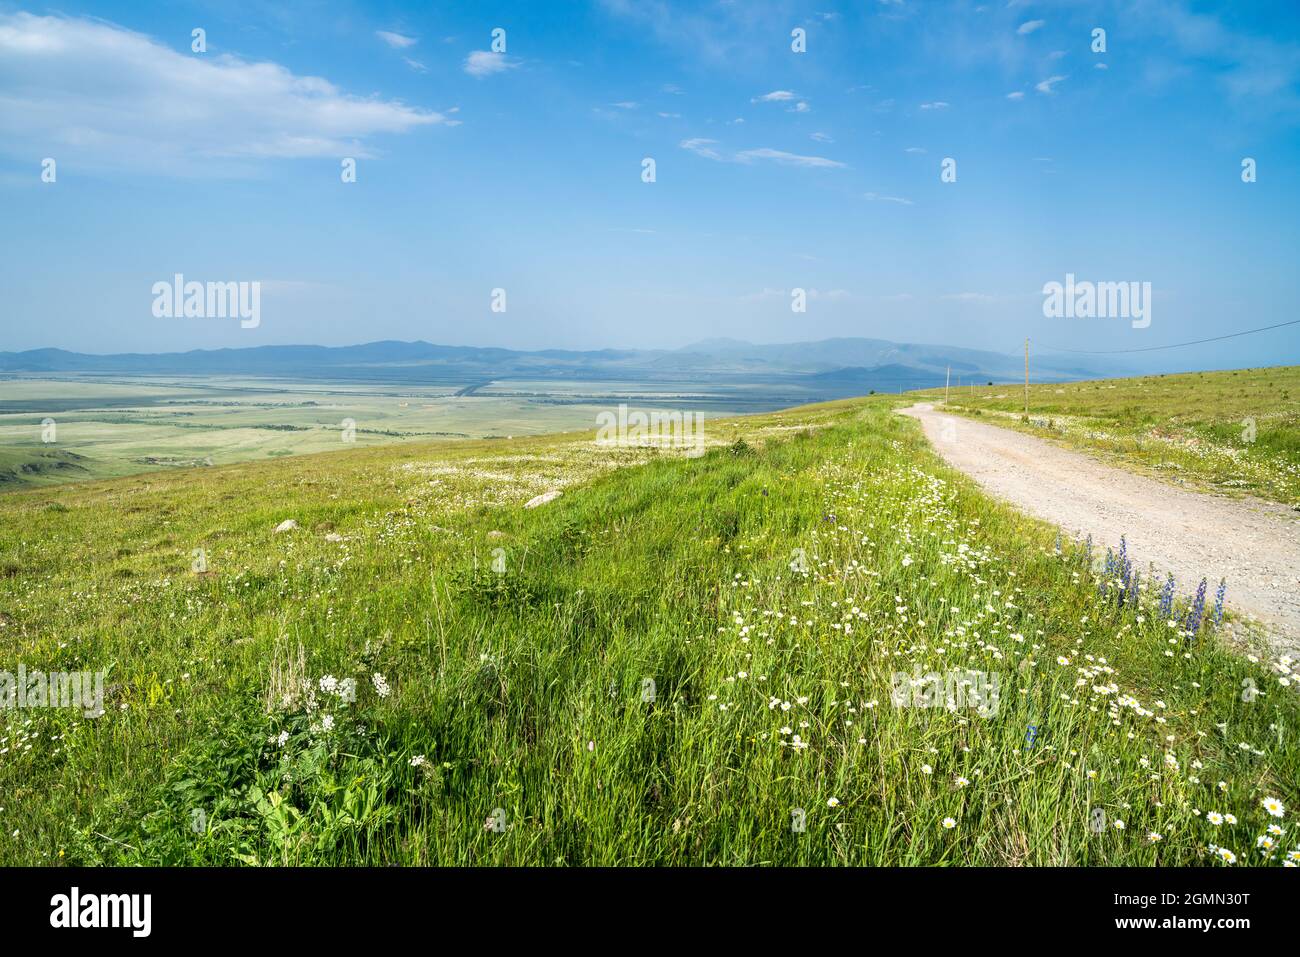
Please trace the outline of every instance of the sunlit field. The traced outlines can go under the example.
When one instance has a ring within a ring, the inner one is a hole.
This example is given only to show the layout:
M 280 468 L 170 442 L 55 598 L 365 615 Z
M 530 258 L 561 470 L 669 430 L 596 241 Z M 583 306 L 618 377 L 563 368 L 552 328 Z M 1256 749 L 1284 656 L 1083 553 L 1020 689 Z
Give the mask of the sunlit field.
M 1163 614 L 1156 593 L 1134 600 L 1093 568 L 1109 543 L 1074 543 L 992 501 L 939 461 L 895 395 L 706 423 L 707 452 L 595 445 L 592 433 L 364 448 L 14 492 L 0 498 L 0 651 L 9 670 L 106 671 L 102 716 L 55 708 L 0 710 L 0 862 L 7 864 L 586 864 L 1131 865 L 1280 866 L 1300 859 L 1292 817 L 1300 800 L 1294 662 L 1271 659 L 1233 616 L 1207 608 L 1191 628 L 1184 594 Z
M 600 411 L 627 400 L 644 407 L 681 405 L 681 387 L 654 383 L 545 381 L 490 383 L 462 389 L 383 383 L 360 384 L 214 376 L 67 377 L 56 379 L 24 377 L 0 378 L 0 493 L 25 487 L 248 461 L 411 441 L 451 441 L 541 434 L 593 426 Z M 741 387 L 690 392 L 692 407 L 706 417 L 784 404 L 770 386 L 755 385 L 749 394 Z

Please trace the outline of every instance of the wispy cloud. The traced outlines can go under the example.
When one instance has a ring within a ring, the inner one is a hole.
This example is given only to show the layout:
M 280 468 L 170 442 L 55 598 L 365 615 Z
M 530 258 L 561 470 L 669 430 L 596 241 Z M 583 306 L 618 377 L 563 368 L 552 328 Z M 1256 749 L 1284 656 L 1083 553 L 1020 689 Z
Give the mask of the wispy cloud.
M 844 168 L 846 164 L 823 157 L 796 154 L 767 147 L 744 150 L 729 155 L 717 149 L 718 141 L 706 138 L 693 138 L 680 141 L 679 147 L 702 157 L 719 162 L 731 162 L 749 164 L 758 161 L 771 161 L 779 164 L 812 168 Z
M 1053 94 L 1055 85 L 1065 80 L 1068 77 L 1060 75 L 1053 75 L 1041 81 L 1035 85 L 1035 89 L 1042 94 Z
M 774 102 L 783 102 L 798 100 L 798 94 L 787 90 L 776 90 L 765 94 L 751 98 L 751 103 Z
M 408 48 L 416 44 L 419 41 L 415 38 L 403 35 L 395 32 L 380 30 L 375 35 L 391 47 L 395 49 L 403 49 Z
M 940 297 L 942 300 L 966 302 L 990 303 L 995 301 L 995 297 L 987 294 L 976 292 L 959 292 L 961 293 L 946 294 Z
M 821 132 L 814 132 L 810 134 L 810 138 L 817 142 L 828 143 L 832 143 L 835 141 L 828 135 Z
M 705 158 L 717 161 L 725 161 L 725 157 L 712 147 L 719 141 L 706 138 L 691 138 L 680 142 L 679 147 Z
M 508 57 L 504 54 L 487 51 L 473 51 L 466 58 L 463 65 L 464 72 L 474 77 L 485 77 L 501 73 L 516 68 L 519 64 L 517 60 Z
M 1021 91 L 1014 91 L 1007 94 L 1006 97 L 1009 100 L 1016 101 L 1023 100 L 1025 94 Z
M 769 160 L 781 164 L 807 167 L 828 168 L 844 168 L 846 164 L 818 156 L 809 156 L 794 154 L 770 148 L 760 148 L 742 151 L 736 154 L 736 159 L 741 162 L 749 162 L 753 160 Z
M 0 15 L 0 150 L 28 157 L 35 149 L 91 167 L 159 171 L 182 175 L 246 173 L 249 162 L 278 158 L 371 156 L 362 139 L 374 134 L 401 133 L 423 126 L 456 123 L 444 114 L 408 106 L 399 101 L 349 95 L 324 78 L 298 75 L 274 62 L 248 62 L 230 54 L 199 57 L 182 54 L 147 36 L 97 20 L 19 13 Z
M 925 102 L 920 104 L 920 109 L 925 111 L 934 110 L 943 110 L 949 108 L 950 104 L 944 101 L 934 101 L 930 102 Z
M 869 201 L 873 201 L 886 202 L 909 206 L 914 204 L 911 200 L 905 198 L 880 194 L 872 192 L 863 193 L 863 198 Z
M 1027 35 L 1036 31 L 1044 26 L 1047 21 L 1040 19 L 1036 19 L 1023 22 L 1017 29 L 1017 33 L 1021 35 Z

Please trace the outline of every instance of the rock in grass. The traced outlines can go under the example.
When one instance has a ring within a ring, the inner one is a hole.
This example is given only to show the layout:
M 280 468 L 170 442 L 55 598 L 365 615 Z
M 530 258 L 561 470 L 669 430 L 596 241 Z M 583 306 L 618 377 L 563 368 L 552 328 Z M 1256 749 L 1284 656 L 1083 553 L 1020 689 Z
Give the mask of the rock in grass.
M 552 490 L 537 496 L 525 503 L 524 507 L 530 509 L 543 505 L 557 498 L 562 494 L 562 490 Z
M 332 532 L 325 535 L 325 540 L 328 542 L 341 542 L 344 540 L 343 536 L 337 533 Z
M 293 530 L 299 527 L 297 521 L 292 519 L 287 519 L 278 525 L 273 531 L 277 534 Z
M 487 537 L 490 539 L 496 539 L 505 538 L 506 534 L 499 530 L 492 530 L 487 533 Z

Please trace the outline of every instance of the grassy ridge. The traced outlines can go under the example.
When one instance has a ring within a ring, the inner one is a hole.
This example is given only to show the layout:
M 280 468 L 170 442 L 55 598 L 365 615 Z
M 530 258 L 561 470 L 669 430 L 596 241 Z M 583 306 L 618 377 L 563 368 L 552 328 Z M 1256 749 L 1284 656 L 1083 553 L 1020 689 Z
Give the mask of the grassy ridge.
M 879 397 L 709 425 L 714 446 L 702 459 L 643 449 L 597 449 L 587 435 L 433 447 L 380 448 L 30 492 L 0 499 L 0 668 L 110 669 L 107 713 L 94 721 L 58 708 L 0 713 L 0 863 L 889 864 L 1218 864 L 1209 845 L 1229 848 L 1240 863 L 1279 863 L 1296 841 L 1289 824 L 1300 778 L 1289 664 L 1232 657 L 1208 626 L 1189 638 L 1156 614 L 1151 597 L 1120 611 L 1111 582 L 1104 599 L 1083 550 L 989 500 L 937 461 L 913 422 L 889 413 L 897 401 Z M 966 668 L 998 677 L 997 711 L 894 706 L 892 676 Z M 564 496 L 536 510 L 519 507 L 538 492 L 564 487 Z M 1263 798 L 1281 799 L 1287 818 L 1269 816 Z M 193 549 L 203 549 L 207 571 L 191 572 Z M 271 529 L 291 516 L 301 527 L 278 536 Z M 1236 823 L 1208 823 L 1209 812 L 1235 814 Z
M 1030 385 L 1028 422 L 1024 416 L 1024 389 L 1013 385 L 956 387 L 948 391 L 950 411 L 993 418 L 999 425 L 1015 427 L 1101 456 L 1109 461 L 1172 481 L 1233 495 L 1243 492 L 1300 508 L 1300 367 L 1293 366 L 1054 384 Z M 943 388 L 915 394 L 928 399 L 943 400 Z

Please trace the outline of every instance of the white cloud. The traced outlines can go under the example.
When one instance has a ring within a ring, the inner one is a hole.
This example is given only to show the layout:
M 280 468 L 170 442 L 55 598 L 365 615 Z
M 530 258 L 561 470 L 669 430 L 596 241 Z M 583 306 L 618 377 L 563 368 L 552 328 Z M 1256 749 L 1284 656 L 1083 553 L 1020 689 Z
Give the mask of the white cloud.
M 976 292 L 960 292 L 962 293 L 948 294 L 939 297 L 944 300 L 953 301 L 988 303 L 995 301 L 995 297 L 990 295 Z
M 905 148 L 904 152 L 911 154 L 926 154 L 927 150 L 923 148 L 913 146 L 911 147 Z
M 275 62 L 248 62 L 230 54 L 197 56 L 175 50 L 147 36 L 98 20 L 0 13 L 0 150 L 25 157 L 36 151 L 91 168 L 144 170 L 184 175 L 212 172 L 230 175 L 246 173 L 250 162 L 274 158 L 371 157 L 362 139 L 375 134 L 402 133 L 427 125 L 455 125 L 447 116 L 389 100 L 348 95 L 324 78 L 297 75 Z
M 1053 87 L 1058 83 L 1066 79 L 1066 76 L 1054 75 L 1035 84 L 1035 89 L 1039 92 L 1045 94 L 1054 94 Z
M 485 77 L 500 73 L 518 66 L 518 61 L 508 58 L 505 54 L 486 51 L 473 51 L 466 57 L 463 67 L 465 73 L 477 77 Z
M 1014 91 L 1005 95 L 1008 100 L 1018 101 L 1024 99 L 1024 93 L 1021 91 Z
M 805 101 L 800 101 L 787 112 L 806 113 L 810 111 L 809 105 Z
M 671 119 L 677 119 L 681 118 L 681 113 L 659 112 L 658 111 L 657 115 L 662 118 Z
M 1094 65 L 1094 69 L 1103 70 L 1108 70 L 1108 65 L 1103 62 L 1099 62 Z
M 912 201 L 905 198 L 885 195 L 872 192 L 863 193 L 863 198 L 869 201 L 889 202 L 908 206 L 913 205 Z
M 786 90 L 776 90 L 763 95 L 751 98 L 751 103 L 768 102 L 782 102 L 795 100 L 799 97 L 796 93 Z
M 418 72 L 423 73 L 429 72 L 424 64 L 409 57 L 403 57 L 403 61 L 410 67 Z
M 638 108 L 639 104 L 631 101 L 622 101 L 609 104 L 612 106 L 619 109 L 628 110 L 633 110 Z
M 741 162 L 748 162 L 754 159 L 771 160 L 780 164 L 824 168 L 845 168 L 844 163 L 817 156 L 803 156 L 769 148 L 760 148 L 740 152 L 736 154 L 736 159 Z
M 933 101 L 933 102 L 920 103 L 920 110 L 941 110 L 946 109 L 951 105 L 944 101 Z
M 815 168 L 844 168 L 846 164 L 823 157 L 800 155 L 765 147 L 741 151 L 729 156 L 714 148 L 717 144 L 716 140 L 705 138 L 691 138 L 680 142 L 678 146 L 705 158 L 719 162 L 732 162 L 748 164 L 758 160 L 768 160 L 779 164 Z
M 1039 19 L 1035 20 L 1030 20 L 1023 23 L 1018 27 L 1017 33 L 1021 35 L 1027 35 L 1039 29 L 1045 25 L 1045 20 Z
M 680 148 L 687 150 L 705 158 L 717 161 L 724 161 L 724 157 L 711 147 L 718 141 L 705 138 L 692 138 L 684 140 L 679 143 Z
M 380 30 L 376 31 L 376 35 L 391 47 L 395 49 L 404 49 L 414 45 L 419 41 L 415 38 L 406 36 L 393 32 Z
M 810 134 L 810 138 L 818 142 L 828 143 L 832 143 L 835 141 L 828 135 L 821 132 L 815 132 Z

